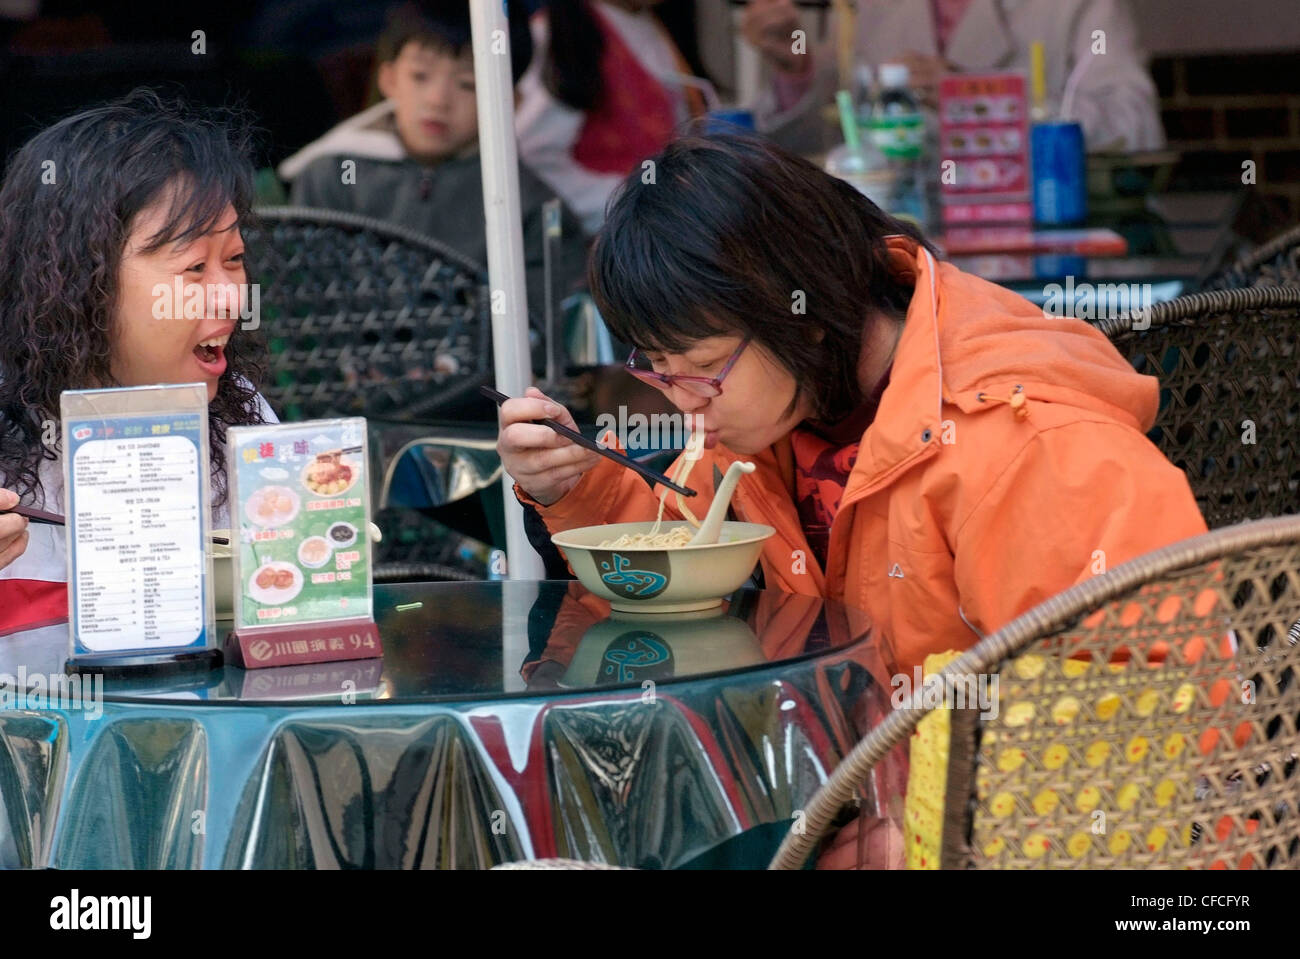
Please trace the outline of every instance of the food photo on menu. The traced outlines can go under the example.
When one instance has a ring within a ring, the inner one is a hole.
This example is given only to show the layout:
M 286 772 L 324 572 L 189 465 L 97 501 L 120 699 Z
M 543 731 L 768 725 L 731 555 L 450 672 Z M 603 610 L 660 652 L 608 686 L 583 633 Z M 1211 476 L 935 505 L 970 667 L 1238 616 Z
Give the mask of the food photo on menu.
M 238 570 L 236 628 L 307 623 L 370 616 L 368 494 L 365 478 L 364 421 L 328 421 L 232 430 L 231 453 L 232 494 L 238 506 Z

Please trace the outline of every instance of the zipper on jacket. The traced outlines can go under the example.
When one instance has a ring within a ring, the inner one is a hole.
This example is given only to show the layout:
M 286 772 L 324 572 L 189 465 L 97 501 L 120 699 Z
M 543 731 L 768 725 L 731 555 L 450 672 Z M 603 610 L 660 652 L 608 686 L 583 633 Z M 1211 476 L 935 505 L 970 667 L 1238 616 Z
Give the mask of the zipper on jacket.
M 422 171 L 421 175 L 419 192 L 421 201 L 428 201 L 431 195 L 433 182 L 432 172 L 426 169 Z

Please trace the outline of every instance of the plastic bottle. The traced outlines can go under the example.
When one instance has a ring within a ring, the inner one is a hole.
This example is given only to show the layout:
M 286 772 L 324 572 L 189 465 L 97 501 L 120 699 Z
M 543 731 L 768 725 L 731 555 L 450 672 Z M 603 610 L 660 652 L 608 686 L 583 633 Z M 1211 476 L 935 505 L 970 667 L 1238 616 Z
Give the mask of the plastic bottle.
M 859 59 L 855 62 L 853 72 L 853 88 L 852 93 L 854 105 L 855 117 L 859 131 L 868 130 L 875 109 L 876 87 L 872 66 L 864 60 Z
M 848 182 L 884 210 L 887 206 L 892 193 L 893 175 L 885 159 L 875 147 L 870 138 L 864 139 L 860 136 L 851 93 L 847 90 L 840 90 L 836 97 L 845 142 L 829 151 L 825 164 L 826 171 Z
M 923 158 L 925 139 L 925 121 L 917 99 L 910 89 L 909 69 L 903 64 L 886 63 L 879 68 L 880 88 L 877 102 L 870 124 L 871 138 L 891 169 L 893 182 L 892 195 L 885 207 L 892 214 L 913 219 L 921 226 L 926 223 L 926 193 L 923 172 Z

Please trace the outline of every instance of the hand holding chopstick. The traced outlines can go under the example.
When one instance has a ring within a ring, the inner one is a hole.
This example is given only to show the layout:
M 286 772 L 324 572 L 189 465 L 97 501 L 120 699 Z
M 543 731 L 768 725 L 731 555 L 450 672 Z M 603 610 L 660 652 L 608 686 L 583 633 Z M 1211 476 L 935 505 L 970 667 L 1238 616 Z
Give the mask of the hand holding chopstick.
M 21 556 L 26 549 L 29 540 L 28 525 L 30 520 L 18 514 L 15 509 L 19 498 L 13 491 L 0 489 L 0 569 L 5 568 Z
M 541 416 L 526 415 L 527 419 L 502 415 L 502 435 L 497 444 L 506 469 L 535 499 L 548 505 L 569 490 L 595 461 L 579 453 L 568 442 L 559 447 L 543 448 L 536 443 L 520 439 L 511 427 L 523 424 L 544 426 L 578 447 L 609 459 L 638 473 L 653 483 L 657 483 L 686 496 L 697 496 L 694 490 L 678 485 L 665 476 L 612 449 L 606 449 L 557 419 L 566 419 L 575 426 L 572 419 L 563 408 L 544 397 L 540 392 L 529 388 L 536 395 L 518 398 L 535 404 Z M 512 399 L 486 385 L 479 390 L 500 405 Z M 549 413 L 547 406 L 556 412 Z

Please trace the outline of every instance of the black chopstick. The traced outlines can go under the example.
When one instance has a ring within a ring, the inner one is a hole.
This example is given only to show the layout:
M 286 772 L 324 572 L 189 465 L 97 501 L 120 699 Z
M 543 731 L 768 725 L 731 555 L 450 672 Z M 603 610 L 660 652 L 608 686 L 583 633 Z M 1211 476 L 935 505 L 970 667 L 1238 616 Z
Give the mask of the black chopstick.
M 7 510 L 1 510 L 0 514 L 8 512 L 27 517 L 31 523 L 54 525 L 65 525 L 64 517 L 54 513 L 27 506 L 19 505 Z
M 575 443 L 638 473 L 653 483 L 657 483 L 686 496 L 697 496 L 697 491 L 676 484 L 665 475 L 651 469 L 614 450 L 603 447 L 579 433 L 549 419 L 531 420 L 535 424 L 546 426 Z M 479 387 L 482 394 L 494 400 L 498 405 L 511 398 L 490 387 L 484 385 Z

